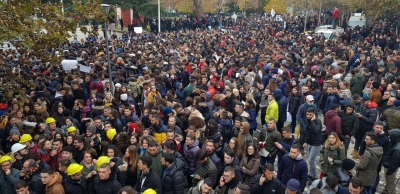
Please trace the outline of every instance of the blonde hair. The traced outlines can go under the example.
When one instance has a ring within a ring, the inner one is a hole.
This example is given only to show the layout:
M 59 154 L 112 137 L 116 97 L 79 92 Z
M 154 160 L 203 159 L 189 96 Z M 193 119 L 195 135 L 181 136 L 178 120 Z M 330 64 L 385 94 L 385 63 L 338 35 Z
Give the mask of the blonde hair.
M 335 132 L 331 132 L 328 136 L 326 141 L 325 142 L 324 147 L 327 148 L 331 147 L 330 143 L 329 142 L 329 136 L 333 135 L 336 139 L 335 146 L 336 147 L 340 149 L 340 148 L 344 148 L 344 145 L 340 139 L 337 133 Z

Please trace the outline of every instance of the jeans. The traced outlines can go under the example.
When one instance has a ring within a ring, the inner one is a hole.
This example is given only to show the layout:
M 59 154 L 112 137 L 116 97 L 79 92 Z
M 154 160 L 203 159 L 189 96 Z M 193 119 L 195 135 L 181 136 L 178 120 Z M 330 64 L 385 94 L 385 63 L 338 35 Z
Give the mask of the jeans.
M 317 175 L 315 161 L 316 158 L 319 154 L 322 147 L 322 145 L 315 146 L 313 145 L 308 145 L 308 162 L 310 171 L 309 175 L 313 178 L 316 179 L 320 177 L 318 176 Z
M 281 133 L 282 133 L 282 129 L 284 126 L 284 121 L 282 122 L 283 121 L 278 121 L 277 124 L 277 130 Z
M 380 179 L 380 177 L 379 172 L 378 172 L 376 177 L 374 185 L 371 187 L 371 193 L 375 193 L 377 189 Z
M 332 23 L 332 29 L 336 29 L 337 21 L 337 19 L 333 18 Z
M 346 136 L 342 136 L 342 140 L 345 147 L 345 156 L 347 156 L 347 153 L 351 139 L 351 137 L 349 138 L 344 137 Z

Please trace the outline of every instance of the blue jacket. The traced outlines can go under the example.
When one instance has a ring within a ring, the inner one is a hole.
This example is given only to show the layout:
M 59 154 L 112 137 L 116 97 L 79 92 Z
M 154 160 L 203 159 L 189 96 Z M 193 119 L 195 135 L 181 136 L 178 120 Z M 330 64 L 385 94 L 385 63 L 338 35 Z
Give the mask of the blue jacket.
M 288 139 L 282 138 L 282 143 L 281 141 L 282 148 L 278 153 L 278 167 L 281 163 L 281 160 L 284 155 L 289 153 L 290 151 L 291 146 L 294 144 L 298 144 L 298 142 L 296 138 L 292 135 L 292 138 Z
M 180 90 L 180 86 L 181 84 L 180 82 L 176 82 L 175 85 L 175 94 L 176 94 L 178 99 L 182 106 L 184 106 L 185 96 L 184 98 L 183 90 Z
M 282 83 L 281 81 L 278 85 L 278 88 L 282 91 L 283 95 L 283 96 L 287 97 L 287 88 L 286 90 L 287 85 L 287 81 L 283 81 Z
M 274 91 L 274 95 L 279 107 L 279 115 L 278 122 L 285 122 L 287 118 L 287 99 L 283 94 L 282 90 L 281 89 L 277 89 Z
M 300 156 L 299 158 L 293 159 L 287 154 L 285 154 L 282 158 L 280 167 L 279 165 L 278 167 L 278 171 L 277 178 L 278 179 L 286 186 L 287 182 L 292 178 L 296 179 L 300 181 L 300 191 L 304 191 L 308 178 L 308 166 L 306 161 Z
M 116 129 L 117 133 L 123 132 L 123 125 L 120 119 L 118 118 L 113 119 L 115 120 L 110 120 L 110 122 L 112 126 L 112 127 Z
M 333 94 L 329 94 L 327 98 L 323 112 L 324 115 L 327 111 L 332 109 L 332 105 L 336 103 L 339 104 L 339 102 L 337 100 L 336 95 L 338 94 L 334 93 Z
M 245 110 L 249 113 L 250 117 L 249 115 L 249 119 L 248 121 L 250 125 L 250 129 L 255 129 L 257 128 L 256 115 L 257 117 L 256 110 L 254 109 L 248 109 L 250 110 Z

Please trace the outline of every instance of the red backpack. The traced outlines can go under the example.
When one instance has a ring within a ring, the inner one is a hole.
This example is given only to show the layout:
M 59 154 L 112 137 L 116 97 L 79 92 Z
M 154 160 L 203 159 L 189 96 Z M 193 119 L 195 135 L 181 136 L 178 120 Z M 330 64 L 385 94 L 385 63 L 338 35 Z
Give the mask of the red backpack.
M 90 84 L 89 89 L 90 89 L 89 93 L 91 93 L 94 88 L 96 88 L 96 93 L 100 94 L 104 92 L 103 85 L 101 81 L 99 81 L 96 85 L 96 83 L 92 81 Z

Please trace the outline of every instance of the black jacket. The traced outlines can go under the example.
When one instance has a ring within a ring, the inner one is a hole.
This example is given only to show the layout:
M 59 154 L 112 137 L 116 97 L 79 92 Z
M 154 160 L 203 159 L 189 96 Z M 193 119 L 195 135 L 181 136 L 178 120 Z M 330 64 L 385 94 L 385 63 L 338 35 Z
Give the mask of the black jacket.
M 66 181 L 63 182 L 63 186 L 64 188 L 65 194 L 86 194 L 86 181 L 83 177 L 80 181 L 76 181 L 72 180 L 68 177 Z
M 121 185 L 117 180 L 113 174 L 110 174 L 110 177 L 106 180 L 99 180 L 101 179 L 97 176 L 94 181 L 95 187 L 94 185 L 94 190 L 96 194 L 117 194 L 120 189 L 121 189 Z
M 382 160 L 382 163 L 385 168 L 387 168 L 387 170 L 386 174 L 389 175 L 393 174 L 400 166 L 400 130 L 398 129 L 393 129 L 389 131 L 390 141 L 392 145 L 391 146 L 388 151 L 384 156 Z
M 251 189 L 251 193 L 258 193 L 262 194 L 267 193 L 284 194 L 285 192 L 285 187 L 279 180 L 274 177 L 273 177 L 271 181 L 267 181 L 260 185 L 259 182 L 262 175 L 263 174 L 259 174 L 257 175 L 256 175 L 251 183 L 250 187 Z
M 338 114 L 341 119 L 341 125 L 342 135 L 345 136 L 345 135 L 354 136 L 355 133 L 358 128 L 359 121 L 357 116 L 354 112 L 350 114 L 346 114 L 346 109 L 341 111 Z M 354 110 L 354 104 L 350 102 L 348 103 L 347 103 L 345 107 L 352 107 Z
M 292 95 L 289 99 L 289 112 L 294 118 L 295 116 L 296 115 L 301 104 L 300 103 L 302 96 L 299 92 L 298 94 L 294 95 Z
M 168 171 L 165 169 L 163 174 L 162 185 L 162 193 L 165 194 L 183 194 L 184 192 L 184 183 L 185 177 L 183 172 L 184 162 L 179 159 L 174 161 L 174 162 Z
M 333 176 L 334 174 L 337 178 L 338 176 L 339 184 L 343 187 L 348 187 L 349 183 L 353 176 L 352 173 L 342 168 L 338 168 L 334 171 Z
M 321 137 L 322 129 L 322 124 L 320 119 L 316 118 L 314 121 L 308 120 L 307 121 L 307 134 L 306 143 L 308 143 L 310 145 L 318 146 L 322 144 L 322 135 Z
M 155 190 L 156 190 L 157 193 L 161 193 L 162 192 L 162 188 L 161 179 L 159 175 L 154 171 L 151 168 L 148 173 L 141 174 L 139 179 L 136 184 L 135 189 L 138 192 L 143 193 L 146 189 L 151 188 Z M 142 185 L 142 180 L 145 178 L 145 179 Z

